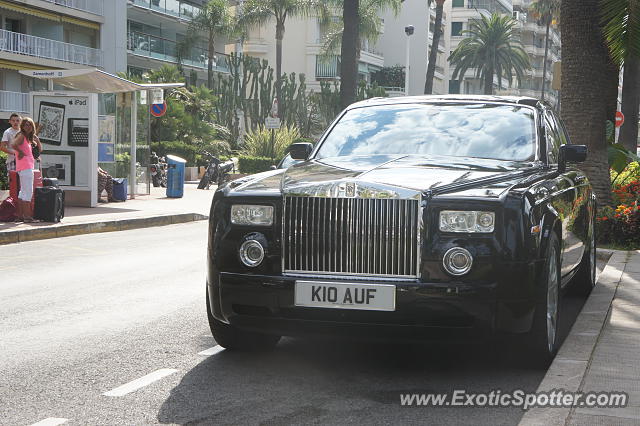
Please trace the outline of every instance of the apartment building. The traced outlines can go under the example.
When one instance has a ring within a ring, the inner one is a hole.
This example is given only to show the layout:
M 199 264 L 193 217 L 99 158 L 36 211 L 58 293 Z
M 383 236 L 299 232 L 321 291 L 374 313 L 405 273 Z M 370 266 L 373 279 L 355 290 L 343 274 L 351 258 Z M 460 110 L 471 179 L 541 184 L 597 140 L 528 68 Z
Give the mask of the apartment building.
M 517 21 L 517 27 L 525 52 L 529 55 L 532 67 L 519 86 L 514 79 L 512 87 L 508 87 L 508 81 L 502 80 L 502 89 L 498 89 L 497 79 L 494 83 L 495 94 L 512 94 L 537 97 L 541 95 L 545 45 L 545 27 L 537 24 L 534 14 L 529 11 L 531 4 L 536 0 L 452 0 L 444 3 L 451 18 L 445 31 L 450 40 L 450 51 L 453 51 L 464 37 L 462 31 L 469 27 L 469 23 L 484 16 L 489 17 L 493 12 L 513 16 Z M 546 99 L 555 106 L 558 99 L 558 93 L 550 88 L 553 75 L 553 63 L 560 60 L 560 36 L 558 27 L 553 25 L 550 32 L 549 51 L 547 62 L 546 86 L 547 90 Z M 453 79 L 454 66 L 449 66 L 449 93 L 458 93 L 479 94 L 483 93 L 483 82 L 475 78 L 475 70 L 469 70 L 461 81 Z
M 27 93 L 32 90 L 47 89 L 42 81 L 21 75 L 18 71 L 24 69 L 66 69 L 96 67 L 103 68 L 104 60 L 101 48 L 101 27 L 105 21 L 102 0 L 0 0 L 0 119 L 7 119 L 12 112 L 30 113 Z
M 541 97 L 542 87 L 546 31 L 546 26 L 538 24 L 535 16 L 531 11 L 531 4 L 536 0 L 513 0 L 513 14 L 518 23 L 518 27 L 525 50 L 529 55 L 533 70 L 528 71 L 526 76 L 516 93 L 524 96 Z M 561 42 L 559 29 L 556 24 L 550 27 L 546 74 L 545 99 L 553 105 L 557 105 L 559 97 L 558 92 L 552 89 L 551 84 L 553 77 L 553 63 L 560 61 L 561 53 Z
M 385 25 L 385 31 L 378 42 L 379 49 L 384 53 L 384 66 L 392 66 L 397 65 L 406 66 L 406 45 L 408 41 L 404 30 L 406 26 L 413 25 L 415 29 L 410 41 L 409 80 L 409 95 L 420 95 L 424 93 L 428 57 L 432 46 L 435 27 L 435 1 L 430 9 L 427 8 L 427 2 L 423 0 L 405 0 L 400 13 L 397 17 L 390 11 L 383 14 Z M 448 15 L 444 12 L 442 24 L 443 29 L 438 46 L 438 53 L 435 68 L 433 94 L 448 94 L 448 56 L 450 39 L 445 31 Z M 388 93 L 392 95 L 404 95 L 404 87 L 399 88 L 389 88 Z
M 166 64 L 178 65 L 178 43 L 186 37 L 189 23 L 200 11 L 204 0 L 110 0 L 104 2 L 106 22 L 103 33 L 105 63 L 104 70 L 111 73 L 126 72 L 131 75 L 140 76 L 149 70 L 156 69 Z M 207 81 L 208 50 L 203 38 L 182 55 L 181 64 L 191 83 L 200 84 Z M 225 40 L 221 39 L 216 42 L 216 52 L 214 58 L 214 71 L 225 73 L 229 71 L 225 59 Z

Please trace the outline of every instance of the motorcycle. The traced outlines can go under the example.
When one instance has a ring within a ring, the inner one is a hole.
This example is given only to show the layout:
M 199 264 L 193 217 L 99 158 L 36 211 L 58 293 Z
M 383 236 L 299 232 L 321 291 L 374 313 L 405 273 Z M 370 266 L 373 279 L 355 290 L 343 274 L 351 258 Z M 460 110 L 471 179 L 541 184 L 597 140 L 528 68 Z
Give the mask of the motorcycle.
M 208 158 L 208 166 L 203 176 L 198 185 L 198 189 L 209 189 L 210 185 L 215 184 L 219 186 L 226 181 L 230 172 L 234 170 L 234 163 L 230 160 L 226 162 L 223 162 L 213 155 L 207 152 L 202 153 Z
M 166 187 L 167 183 L 167 165 L 165 157 L 160 157 L 154 152 L 152 152 L 150 158 L 150 165 L 149 167 L 152 179 L 152 183 L 154 187 Z

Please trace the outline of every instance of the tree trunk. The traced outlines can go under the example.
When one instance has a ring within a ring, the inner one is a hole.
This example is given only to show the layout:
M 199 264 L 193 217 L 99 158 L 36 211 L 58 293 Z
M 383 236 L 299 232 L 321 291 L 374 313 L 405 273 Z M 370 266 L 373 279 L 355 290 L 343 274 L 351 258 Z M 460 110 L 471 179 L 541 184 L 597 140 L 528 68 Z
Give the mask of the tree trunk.
M 547 20 L 546 28 L 545 43 L 544 61 L 543 66 L 543 74 L 542 83 L 541 98 L 544 102 L 545 96 L 546 82 L 547 68 L 547 64 L 549 45 L 549 37 L 551 21 L 550 15 Z
M 343 15 L 344 28 L 342 37 L 341 54 L 341 74 L 340 99 L 341 107 L 345 108 L 355 101 L 356 96 L 358 72 L 357 53 L 357 44 L 359 37 L 359 0 L 344 0 Z
M 621 110 L 625 117 L 625 121 L 620 131 L 619 140 L 626 148 L 635 154 L 637 152 L 638 138 L 638 125 L 640 101 L 640 59 L 631 52 L 630 52 L 625 62 L 624 68 Z
M 484 94 L 487 95 L 492 95 L 493 93 L 493 84 L 494 70 L 492 69 L 486 73 L 484 80 Z
M 607 70 L 608 52 L 605 46 L 600 24 L 600 0 L 563 0 L 561 4 L 561 33 L 563 50 L 562 71 L 562 115 L 573 144 L 585 144 L 588 148 L 588 158 L 580 168 L 589 176 L 600 206 L 612 204 L 611 188 L 607 155 L 607 143 L 605 137 L 606 105 L 602 98 L 607 86 L 606 74 Z
M 442 25 L 443 9 L 444 0 L 437 3 L 436 10 L 435 25 L 433 39 L 433 43 L 430 51 L 428 63 L 424 93 L 429 94 L 433 94 L 433 83 L 439 42 L 442 32 L 441 27 Z
M 211 90 L 213 87 L 213 59 L 215 55 L 214 33 L 210 30 L 208 41 L 208 50 L 207 73 L 207 87 Z
M 276 27 L 276 97 L 278 101 L 278 115 L 281 119 L 282 109 L 281 97 L 282 93 L 282 45 L 285 29 L 284 22 L 277 22 Z

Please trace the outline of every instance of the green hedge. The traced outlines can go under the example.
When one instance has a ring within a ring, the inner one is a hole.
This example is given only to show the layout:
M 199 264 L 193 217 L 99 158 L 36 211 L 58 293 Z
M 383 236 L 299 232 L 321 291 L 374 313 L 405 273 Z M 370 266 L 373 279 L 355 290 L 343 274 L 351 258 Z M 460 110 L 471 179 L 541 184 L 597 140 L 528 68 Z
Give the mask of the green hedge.
M 151 142 L 151 151 L 156 152 L 158 156 L 174 155 L 182 158 L 187 161 L 186 166 L 189 167 L 198 165 L 198 160 L 200 160 L 200 150 L 195 146 L 187 144 L 182 141 L 164 141 L 160 142 Z
M 243 155 L 239 156 L 239 165 L 240 173 L 246 174 L 250 174 L 262 172 L 270 170 L 272 165 L 274 165 L 274 161 L 267 157 L 258 157 Z
M 9 189 L 8 184 L 7 172 L 6 167 L 6 162 L 7 154 L 1 151 L 0 152 L 0 190 L 7 190 Z

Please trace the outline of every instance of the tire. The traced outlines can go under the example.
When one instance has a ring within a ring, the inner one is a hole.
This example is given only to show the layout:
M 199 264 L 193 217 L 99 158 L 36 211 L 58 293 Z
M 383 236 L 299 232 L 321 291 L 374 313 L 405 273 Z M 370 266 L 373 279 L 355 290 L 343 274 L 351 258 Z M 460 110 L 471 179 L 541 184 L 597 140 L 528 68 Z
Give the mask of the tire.
M 167 184 L 166 177 L 162 177 L 160 181 L 160 185 L 162 188 L 166 188 L 167 186 Z
M 200 189 L 208 189 L 209 183 L 209 177 L 206 171 L 199 183 L 197 188 Z
M 152 181 L 153 187 L 159 187 L 160 185 L 159 179 L 158 179 L 157 175 L 152 177 Z
M 572 280 L 569 290 L 570 294 L 578 296 L 588 296 L 593 289 L 596 283 L 596 255 L 597 253 L 595 227 L 594 219 L 592 217 L 591 222 L 591 233 L 588 245 L 583 255 L 578 271 Z
M 525 337 L 526 357 L 531 365 L 546 367 L 552 361 L 559 347 L 558 330 L 558 324 L 561 293 L 560 289 L 561 279 L 560 246 L 558 238 L 554 232 L 549 238 L 546 254 L 546 258 L 543 271 L 536 289 L 536 306 L 531 330 Z
M 258 333 L 241 330 L 230 324 L 226 324 L 214 318 L 211 312 L 209 300 L 209 295 L 207 290 L 206 300 L 207 306 L 207 312 L 208 320 L 211 332 L 214 338 L 219 345 L 229 350 L 248 351 L 268 351 L 274 349 L 282 336 Z

